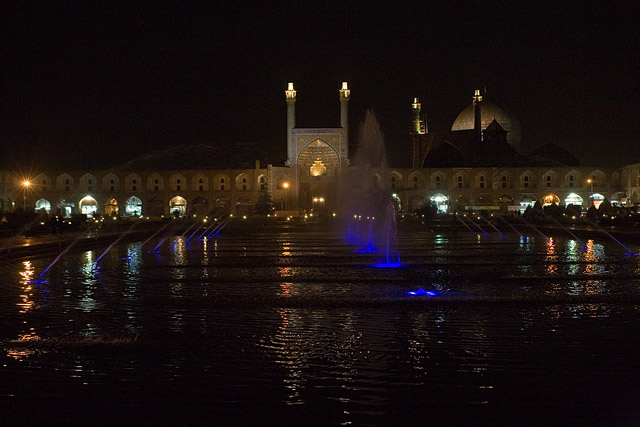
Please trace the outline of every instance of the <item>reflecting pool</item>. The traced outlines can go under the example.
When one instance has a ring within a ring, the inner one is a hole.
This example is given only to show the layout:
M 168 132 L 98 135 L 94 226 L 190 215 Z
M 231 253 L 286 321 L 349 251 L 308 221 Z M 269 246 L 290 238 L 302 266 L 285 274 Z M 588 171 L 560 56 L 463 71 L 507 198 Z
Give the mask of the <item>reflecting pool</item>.
M 398 248 L 403 264 L 397 268 L 375 268 L 376 254 L 356 253 L 357 248 L 330 231 L 265 231 L 256 234 L 230 233 L 202 241 L 174 237 L 153 251 L 159 240 L 116 245 L 97 262 L 104 250 L 69 252 L 53 265 L 41 282 L 33 281 L 53 262 L 51 257 L 2 264 L 0 406 L 10 421 L 47 423 L 52 419 L 97 424 L 345 424 L 471 424 L 476 425 L 552 423 L 634 425 L 640 418 L 640 275 L 640 257 L 627 255 L 619 245 L 602 239 L 579 242 L 567 238 L 507 237 L 461 233 L 446 235 L 426 231 L 398 232 Z

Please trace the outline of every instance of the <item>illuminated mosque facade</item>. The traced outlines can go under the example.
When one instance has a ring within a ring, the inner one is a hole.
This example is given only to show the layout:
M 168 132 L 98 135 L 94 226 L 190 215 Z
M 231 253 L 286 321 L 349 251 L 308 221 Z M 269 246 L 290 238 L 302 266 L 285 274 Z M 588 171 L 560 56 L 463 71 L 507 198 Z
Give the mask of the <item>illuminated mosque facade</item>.
M 296 91 L 292 82 L 285 91 L 287 114 L 287 158 L 283 166 L 263 165 L 256 159 L 251 167 L 224 168 L 190 167 L 173 168 L 158 166 L 152 162 L 132 162 L 121 168 L 101 170 L 63 171 L 41 171 L 26 178 L 12 171 L 0 171 L 0 212 L 10 212 L 22 209 L 70 217 L 74 214 L 132 217 L 191 216 L 202 217 L 226 210 L 235 215 L 250 215 L 265 194 L 269 194 L 275 208 L 284 215 L 319 212 L 336 212 L 341 172 L 350 167 L 348 103 L 352 92 L 344 81 L 338 91 L 340 106 L 340 126 L 333 128 L 297 128 L 295 115 Z M 427 203 L 434 202 L 441 212 L 472 210 L 520 211 L 538 201 L 543 204 L 579 205 L 584 208 L 608 198 L 613 204 L 636 205 L 640 202 L 640 163 L 611 167 L 580 166 L 571 154 L 549 143 L 527 156 L 520 153 L 521 128 L 518 120 L 476 91 L 471 104 L 460 113 L 448 132 L 429 132 L 418 98 L 411 103 L 413 118 L 410 135 L 412 168 L 400 168 L 384 165 L 371 168 L 380 189 L 388 191 L 399 211 L 410 213 Z M 193 156 L 181 156 L 188 159 L 201 157 L 208 147 L 190 146 Z

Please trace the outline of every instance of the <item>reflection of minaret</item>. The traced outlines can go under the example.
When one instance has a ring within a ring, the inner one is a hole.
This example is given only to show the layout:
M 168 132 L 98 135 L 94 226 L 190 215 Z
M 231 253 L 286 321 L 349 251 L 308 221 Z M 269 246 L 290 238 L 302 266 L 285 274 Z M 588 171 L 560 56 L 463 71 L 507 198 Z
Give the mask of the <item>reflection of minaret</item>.
M 340 126 L 342 127 L 344 136 L 344 140 L 342 156 L 342 160 L 348 164 L 349 154 L 349 131 L 348 108 L 348 104 L 350 97 L 350 91 L 347 82 L 342 82 L 342 87 L 339 91 L 339 96 L 341 105 Z
M 482 95 L 480 94 L 480 90 L 475 90 L 475 94 L 473 98 L 474 112 L 474 134 L 478 142 L 483 140 L 482 131 L 482 126 L 481 117 L 482 119 L 481 111 Z
M 292 131 L 295 127 L 295 111 L 296 91 L 294 90 L 293 83 L 289 81 L 288 88 L 285 92 L 286 99 L 287 105 L 287 156 L 288 156 L 286 164 L 290 166 L 290 165 L 294 164 L 294 158 L 295 154 L 293 144 L 293 136 Z

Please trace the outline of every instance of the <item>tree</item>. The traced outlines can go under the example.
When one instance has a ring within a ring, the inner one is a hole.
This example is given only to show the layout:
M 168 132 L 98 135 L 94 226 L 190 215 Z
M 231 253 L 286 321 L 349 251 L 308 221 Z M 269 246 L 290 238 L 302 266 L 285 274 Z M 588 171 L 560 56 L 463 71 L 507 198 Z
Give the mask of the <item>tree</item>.
M 266 216 L 269 214 L 273 213 L 274 209 L 272 197 L 272 194 L 265 189 L 261 191 L 255 207 L 255 212 L 259 215 Z

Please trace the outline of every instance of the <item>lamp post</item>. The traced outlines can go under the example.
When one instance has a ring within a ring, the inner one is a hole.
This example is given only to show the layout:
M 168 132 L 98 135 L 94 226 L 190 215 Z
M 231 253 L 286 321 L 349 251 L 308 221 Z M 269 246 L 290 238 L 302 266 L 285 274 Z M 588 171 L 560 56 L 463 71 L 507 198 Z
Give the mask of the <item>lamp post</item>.
M 27 207 L 27 191 L 31 184 L 30 181 L 26 180 L 22 182 L 23 188 L 23 209 L 26 213 Z
M 284 182 L 282 185 L 282 186 L 285 190 L 284 209 L 286 211 L 288 207 L 288 194 L 289 184 L 288 182 Z
M 587 179 L 587 183 L 591 184 L 590 185 L 591 192 L 593 195 L 593 180 L 591 179 Z

